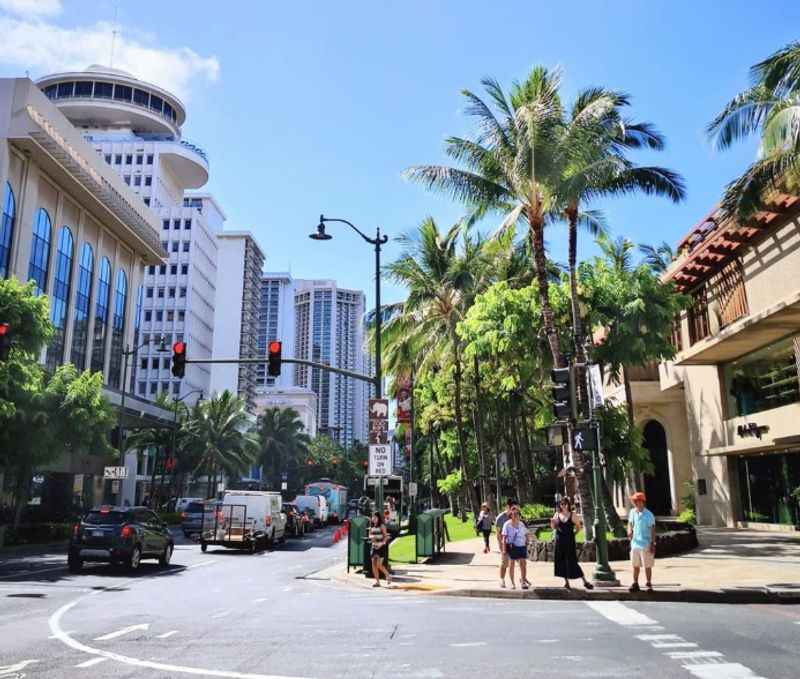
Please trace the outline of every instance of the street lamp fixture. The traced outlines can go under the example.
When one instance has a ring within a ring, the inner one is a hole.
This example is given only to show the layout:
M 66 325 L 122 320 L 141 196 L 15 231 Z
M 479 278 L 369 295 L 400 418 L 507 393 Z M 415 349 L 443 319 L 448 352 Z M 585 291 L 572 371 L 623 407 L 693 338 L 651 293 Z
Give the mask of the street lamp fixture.
M 316 228 L 316 232 L 311 233 L 309 236 L 312 240 L 323 241 L 332 239 L 332 236 L 326 232 L 325 225 L 325 219 L 323 215 L 320 216 L 320 221 Z

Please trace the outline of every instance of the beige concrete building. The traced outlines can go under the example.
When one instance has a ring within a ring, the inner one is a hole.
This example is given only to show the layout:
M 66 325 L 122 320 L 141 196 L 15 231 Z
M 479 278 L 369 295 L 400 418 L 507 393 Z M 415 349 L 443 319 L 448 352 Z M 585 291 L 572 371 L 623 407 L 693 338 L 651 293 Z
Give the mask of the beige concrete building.
M 317 395 L 313 390 L 302 387 L 262 387 L 257 390 L 255 414 L 259 415 L 268 408 L 291 409 L 295 410 L 303 424 L 305 433 L 313 439 L 317 434 Z
M 656 478 L 644 482 L 658 503 L 668 490 L 673 509 L 678 509 L 682 482 L 690 479 L 695 485 L 698 519 L 702 524 L 786 528 L 800 524 L 798 501 L 792 494 L 800 484 L 800 197 L 777 195 L 767 210 L 743 225 L 712 212 L 693 228 L 678 245 L 679 256 L 664 276 L 693 300 L 675 325 L 674 340 L 678 353 L 675 360 L 633 376 L 633 398 L 637 421 L 645 426 L 645 439 L 656 464 Z

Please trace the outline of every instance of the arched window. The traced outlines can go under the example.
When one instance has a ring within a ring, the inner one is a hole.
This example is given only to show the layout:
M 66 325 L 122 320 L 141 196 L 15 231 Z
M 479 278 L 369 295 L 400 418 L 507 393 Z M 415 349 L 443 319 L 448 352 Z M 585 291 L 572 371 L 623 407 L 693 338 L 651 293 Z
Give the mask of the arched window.
M 112 387 L 120 388 L 122 381 L 121 369 L 124 358 L 122 353 L 125 327 L 125 317 L 127 302 L 127 278 L 124 270 L 119 269 L 116 278 L 113 313 L 111 353 L 108 384 Z
M 4 190 L 3 201 L 3 208 L 2 217 L 0 223 L 0 280 L 9 277 L 10 269 L 10 257 L 14 231 L 15 219 L 15 200 L 13 191 L 9 182 L 6 182 Z
M 93 280 L 94 260 L 93 250 L 90 244 L 84 243 L 80 256 L 75 303 L 75 315 L 70 361 L 80 370 L 84 370 L 86 366 L 86 361 L 88 337 L 88 322 Z
M 40 295 L 46 292 L 49 262 L 51 235 L 51 220 L 46 210 L 39 208 L 34 219 L 30 261 L 29 266 L 28 279 L 35 281 L 35 294 Z
M 64 344 L 71 288 L 71 281 L 73 262 L 73 237 L 70 229 L 65 225 L 60 229 L 55 265 L 56 269 L 50 302 L 51 310 L 51 319 L 54 329 L 54 334 L 46 354 L 46 365 L 49 370 L 53 370 L 64 361 Z
M 144 291 L 142 283 L 137 288 L 135 318 L 134 337 L 133 346 L 138 347 L 140 343 L 140 331 Z M 128 386 L 129 391 L 134 391 L 134 386 L 136 375 L 138 360 L 138 355 L 134 353 L 133 366 L 130 377 L 130 383 Z
M 104 257 L 101 261 L 99 269 L 97 294 L 92 346 L 91 365 L 91 370 L 102 372 L 104 368 L 105 352 L 105 343 L 107 332 L 108 313 L 110 290 L 111 267 L 108 258 Z

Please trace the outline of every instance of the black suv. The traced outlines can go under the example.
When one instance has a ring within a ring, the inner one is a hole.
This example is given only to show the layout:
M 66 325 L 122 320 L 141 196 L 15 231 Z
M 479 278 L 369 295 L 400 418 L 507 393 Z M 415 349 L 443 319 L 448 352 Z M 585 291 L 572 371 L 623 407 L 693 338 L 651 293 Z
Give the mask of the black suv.
M 169 564 L 175 545 L 166 525 L 154 512 L 145 507 L 102 506 L 87 513 L 80 522 L 74 526 L 69 545 L 68 564 L 70 572 L 80 572 L 84 562 L 105 562 L 117 565 L 123 564 L 134 570 L 138 569 L 142 558 L 156 558 L 163 568 Z

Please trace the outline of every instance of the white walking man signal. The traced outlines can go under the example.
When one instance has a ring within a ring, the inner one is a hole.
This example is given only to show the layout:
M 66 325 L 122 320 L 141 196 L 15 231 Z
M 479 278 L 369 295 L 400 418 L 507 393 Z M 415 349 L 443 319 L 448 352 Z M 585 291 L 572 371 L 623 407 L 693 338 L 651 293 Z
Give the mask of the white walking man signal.
M 583 432 L 579 431 L 575 433 L 573 449 L 578 450 L 583 450 L 583 442 L 584 437 Z

